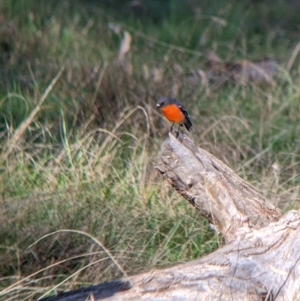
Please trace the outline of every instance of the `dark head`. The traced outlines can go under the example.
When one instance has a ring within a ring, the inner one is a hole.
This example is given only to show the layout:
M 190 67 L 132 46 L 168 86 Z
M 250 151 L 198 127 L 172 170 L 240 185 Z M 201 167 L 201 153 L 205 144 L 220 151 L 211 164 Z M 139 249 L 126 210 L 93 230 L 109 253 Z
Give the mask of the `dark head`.
M 170 104 L 172 99 L 167 97 L 161 97 L 158 101 L 156 105 L 156 109 L 160 109 L 163 108 L 169 104 Z

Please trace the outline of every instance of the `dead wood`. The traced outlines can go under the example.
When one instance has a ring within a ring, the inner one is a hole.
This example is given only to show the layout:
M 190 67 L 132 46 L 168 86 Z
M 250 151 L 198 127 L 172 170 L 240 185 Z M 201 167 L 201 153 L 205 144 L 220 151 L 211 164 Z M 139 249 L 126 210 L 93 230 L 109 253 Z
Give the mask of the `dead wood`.
M 275 82 L 275 77 L 278 72 L 278 63 L 274 59 L 268 58 L 253 62 L 246 60 L 230 62 L 223 62 L 215 53 L 209 52 L 207 55 L 207 61 L 205 69 L 198 69 L 188 74 L 186 78 L 192 86 L 198 85 L 200 83 L 214 89 L 218 87 L 221 87 L 225 84 L 229 83 L 241 85 L 261 85 L 274 86 Z
M 165 141 L 161 158 L 161 162 L 156 168 L 168 179 L 172 186 L 196 208 L 200 214 L 207 218 L 223 235 L 227 242 L 234 239 L 242 233 L 250 232 L 252 228 L 260 228 L 269 224 L 270 222 L 277 221 L 281 215 L 280 210 L 269 202 L 252 187 L 235 174 L 231 169 L 212 155 L 202 149 L 197 147 L 191 139 L 184 135 L 177 139 L 170 133 L 169 139 Z
M 192 140 L 183 135 L 176 139 L 171 133 L 168 139 L 164 142 L 161 160 L 157 168 L 178 192 L 184 197 L 221 232 L 225 239 L 226 245 L 213 253 L 198 260 L 166 269 L 153 271 L 125 279 L 80 290 L 47 299 L 49 301 L 100 300 L 248 300 L 300 300 L 300 212 L 292 211 L 282 217 L 280 210 L 271 204 L 252 187 L 241 179 L 229 168 L 213 156 L 202 149 L 196 147 Z

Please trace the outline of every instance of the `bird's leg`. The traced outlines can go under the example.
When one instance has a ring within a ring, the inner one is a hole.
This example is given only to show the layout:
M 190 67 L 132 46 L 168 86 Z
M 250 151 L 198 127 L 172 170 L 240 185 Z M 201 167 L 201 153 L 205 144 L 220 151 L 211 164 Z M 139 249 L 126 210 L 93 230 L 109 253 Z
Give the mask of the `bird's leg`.
M 174 124 L 174 122 L 171 127 L 170 132 L 172 132 Z
M 179 134 L 179 130 L 181 125 L 179 124 L 178 130 L 176 134 L 176 138 L 178 138 Z

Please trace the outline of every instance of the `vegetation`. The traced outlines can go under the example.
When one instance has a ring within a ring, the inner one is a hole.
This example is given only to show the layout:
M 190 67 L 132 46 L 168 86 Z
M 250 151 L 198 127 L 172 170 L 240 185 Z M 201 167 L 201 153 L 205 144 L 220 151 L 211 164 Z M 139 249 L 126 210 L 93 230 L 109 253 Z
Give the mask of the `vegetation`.
M 0 159 L 0 239 L 0 297 L 6 300 L 34 300 L 38 297 L 93 284 L 148 270 L 198 258 L 213 251 L 222 243 L 190 205 L 176 194 L 155 170 L 163 140 L 167 137 L 170 126 L 155 109 L 156 98 L 161 95 L 174 96 L 182 101 L 190 113 L 194 126 L 192 137 L 200 146 L 211 152 L 235 170 L 285 211 L 299 206 L 299 181 L 300 145 L 298 141 L 300 105 L 298 42 L 295 38 L 298 33 L 297 2 L 263 1 L 180 1 L 173 0 L 144 2 L 112 1 L 63 1 L 5 0 L 0 3 L 0 129 L 1 148 Z M 229 82 L 215 87 L 200 82 L 192 86 L 186 75 L 193 71 L 206 68 L 208 50 L 228 62 L 260 60 L 271 55 L 278 63 L 278 71 L 272 85 L 242 84 Z

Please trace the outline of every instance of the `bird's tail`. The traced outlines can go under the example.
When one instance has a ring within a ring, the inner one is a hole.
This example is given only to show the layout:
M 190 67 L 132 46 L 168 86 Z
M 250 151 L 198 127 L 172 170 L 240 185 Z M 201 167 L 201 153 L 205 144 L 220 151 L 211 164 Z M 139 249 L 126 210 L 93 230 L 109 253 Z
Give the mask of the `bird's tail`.
M 182 106 L 180 106 L 180 108 L 183 113 L 185 117 L 184 124 L 187 130 L 190 132 L 192 131 L 192 123 L 189 115 L 186 109 Z
M 192 130 L 192 123 L 189 117 L 190 116 L 186 116 L 184 123 L 185 126 L 188 131 L 191 132 Z

